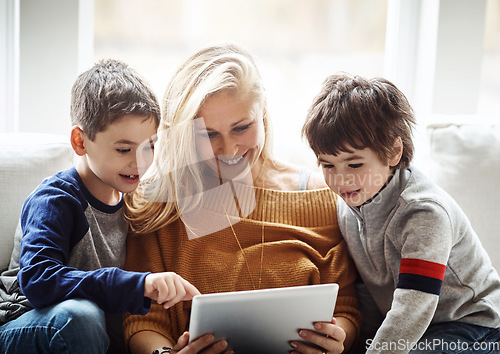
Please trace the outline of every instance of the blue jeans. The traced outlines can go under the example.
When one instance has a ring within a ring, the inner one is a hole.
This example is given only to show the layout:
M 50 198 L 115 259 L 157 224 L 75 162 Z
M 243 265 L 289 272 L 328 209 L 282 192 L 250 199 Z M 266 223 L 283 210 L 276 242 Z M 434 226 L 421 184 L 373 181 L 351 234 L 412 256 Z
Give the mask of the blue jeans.
M 32 310 L 0 327 L 0 353 L 106 353 L 109 344 L 109 340 L 106 330 L 106 324 L 104 312 L 90 300 L 73 299 L 39 310 Z
M 412 354 L 433 353 L 472 353 L 476 354 L 483 353 L 499 353 L 500 345 L 500 328 L 491 328 L 458 322 L 448 322 L 431 325 L 417 344 L 416 349 L 411 351 Z

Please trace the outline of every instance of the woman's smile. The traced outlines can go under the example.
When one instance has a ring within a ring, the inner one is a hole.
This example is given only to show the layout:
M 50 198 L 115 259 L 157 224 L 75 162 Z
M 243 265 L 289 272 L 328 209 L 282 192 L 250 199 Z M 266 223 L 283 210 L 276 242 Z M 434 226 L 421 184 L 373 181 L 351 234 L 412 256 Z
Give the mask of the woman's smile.
M 197 149 L 200 160 L 205 162 L 220 177 L 226 180 L 235 180 L 244 178 L 251 172 L 255 171 L 260 162 L 259 158 L 261 154 L 265 138 L 263 119 L 263 109 L 260 103 L 255 101 L 252 97 L 227 91 L 223 91 L 207 99 L 198 112 L 198 116 L 200 121 L 197 125 Z

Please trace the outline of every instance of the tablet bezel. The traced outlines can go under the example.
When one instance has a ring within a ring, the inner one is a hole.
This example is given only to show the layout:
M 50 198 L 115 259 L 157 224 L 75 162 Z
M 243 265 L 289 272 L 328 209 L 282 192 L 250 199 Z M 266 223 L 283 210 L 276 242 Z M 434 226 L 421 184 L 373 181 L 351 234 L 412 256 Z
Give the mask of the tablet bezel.
M 223 338 L 227 340 L 231 349 L 238 353 L 256 353 L 274 353 L 287 352 L 291 349 L 289 342 L 293 340 L 302 340 L 298 335 L 298 329 L 303 328 L 313 329 L 313 322 L 331 322 L 338 293 L 338 284 L 325 284 L 256 290 L 218 293 L 198 295 L 193 298 L 189 329 L 191 341 L 207 333 L 212 333 L 217 341 Z

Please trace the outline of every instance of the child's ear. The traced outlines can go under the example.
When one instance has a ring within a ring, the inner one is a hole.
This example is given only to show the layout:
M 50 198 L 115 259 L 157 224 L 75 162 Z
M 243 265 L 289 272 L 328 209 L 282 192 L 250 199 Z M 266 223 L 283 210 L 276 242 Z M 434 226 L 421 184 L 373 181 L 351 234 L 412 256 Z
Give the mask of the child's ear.
M 398 136 L 395 140 L 393 145 L 393 149 L 394 153 L 393 157 L 389 159 L 389 166 L 392 167 L 396 166 L 400 162 L 403 152 L 403 145 L 401 137 Z
M 78 156 L 82 156 L 86 154 L 86 150 L 84 144 L 85 135 L 82 129 L 78 126 L 74 126 L 71 131 L 71 136 L 70 136 L 72 148 Z

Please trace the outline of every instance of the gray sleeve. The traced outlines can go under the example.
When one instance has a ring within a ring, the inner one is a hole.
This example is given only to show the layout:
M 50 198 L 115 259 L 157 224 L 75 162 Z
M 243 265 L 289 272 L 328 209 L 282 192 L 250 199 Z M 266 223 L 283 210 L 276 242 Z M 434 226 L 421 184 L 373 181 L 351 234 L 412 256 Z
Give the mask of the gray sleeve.
M 432 321 L 438 304 L 440 291 L 446 267 L 450 254 L 453 242 L 453 226 L 446 210 L 436 203 L 421 201 L 408 205 L 400 216 L 401 222 L 397 223 L 398 227 L 393 232 L 392 238 L 401 248 L 399 276 L 399 281 L 394 293 L 391 308 L 387 314 L 372 343 L 369 353 L 389 352 L 394 353 L 407 353 L 413 344 L 417 343 Z
M 376 334 L 375 338 L 367 344 L 367 353 L 371 354 L 376 353 L 408 353 L 414 344 L 417 343 L 427 328 L 433 316 L 438 304 L 439 297 L 435 295 L 409 289 L 396 289 L 394 293 L 394 297 L 391 309 L 387 314 L 385 319 Z
M 300 169 L 298 185 L 299 185 L 299 190 L 302 191 L 307 190 L 307 186 L 311 175 L 312 174 L 312 170 L 308 168 L 302 168 Z

